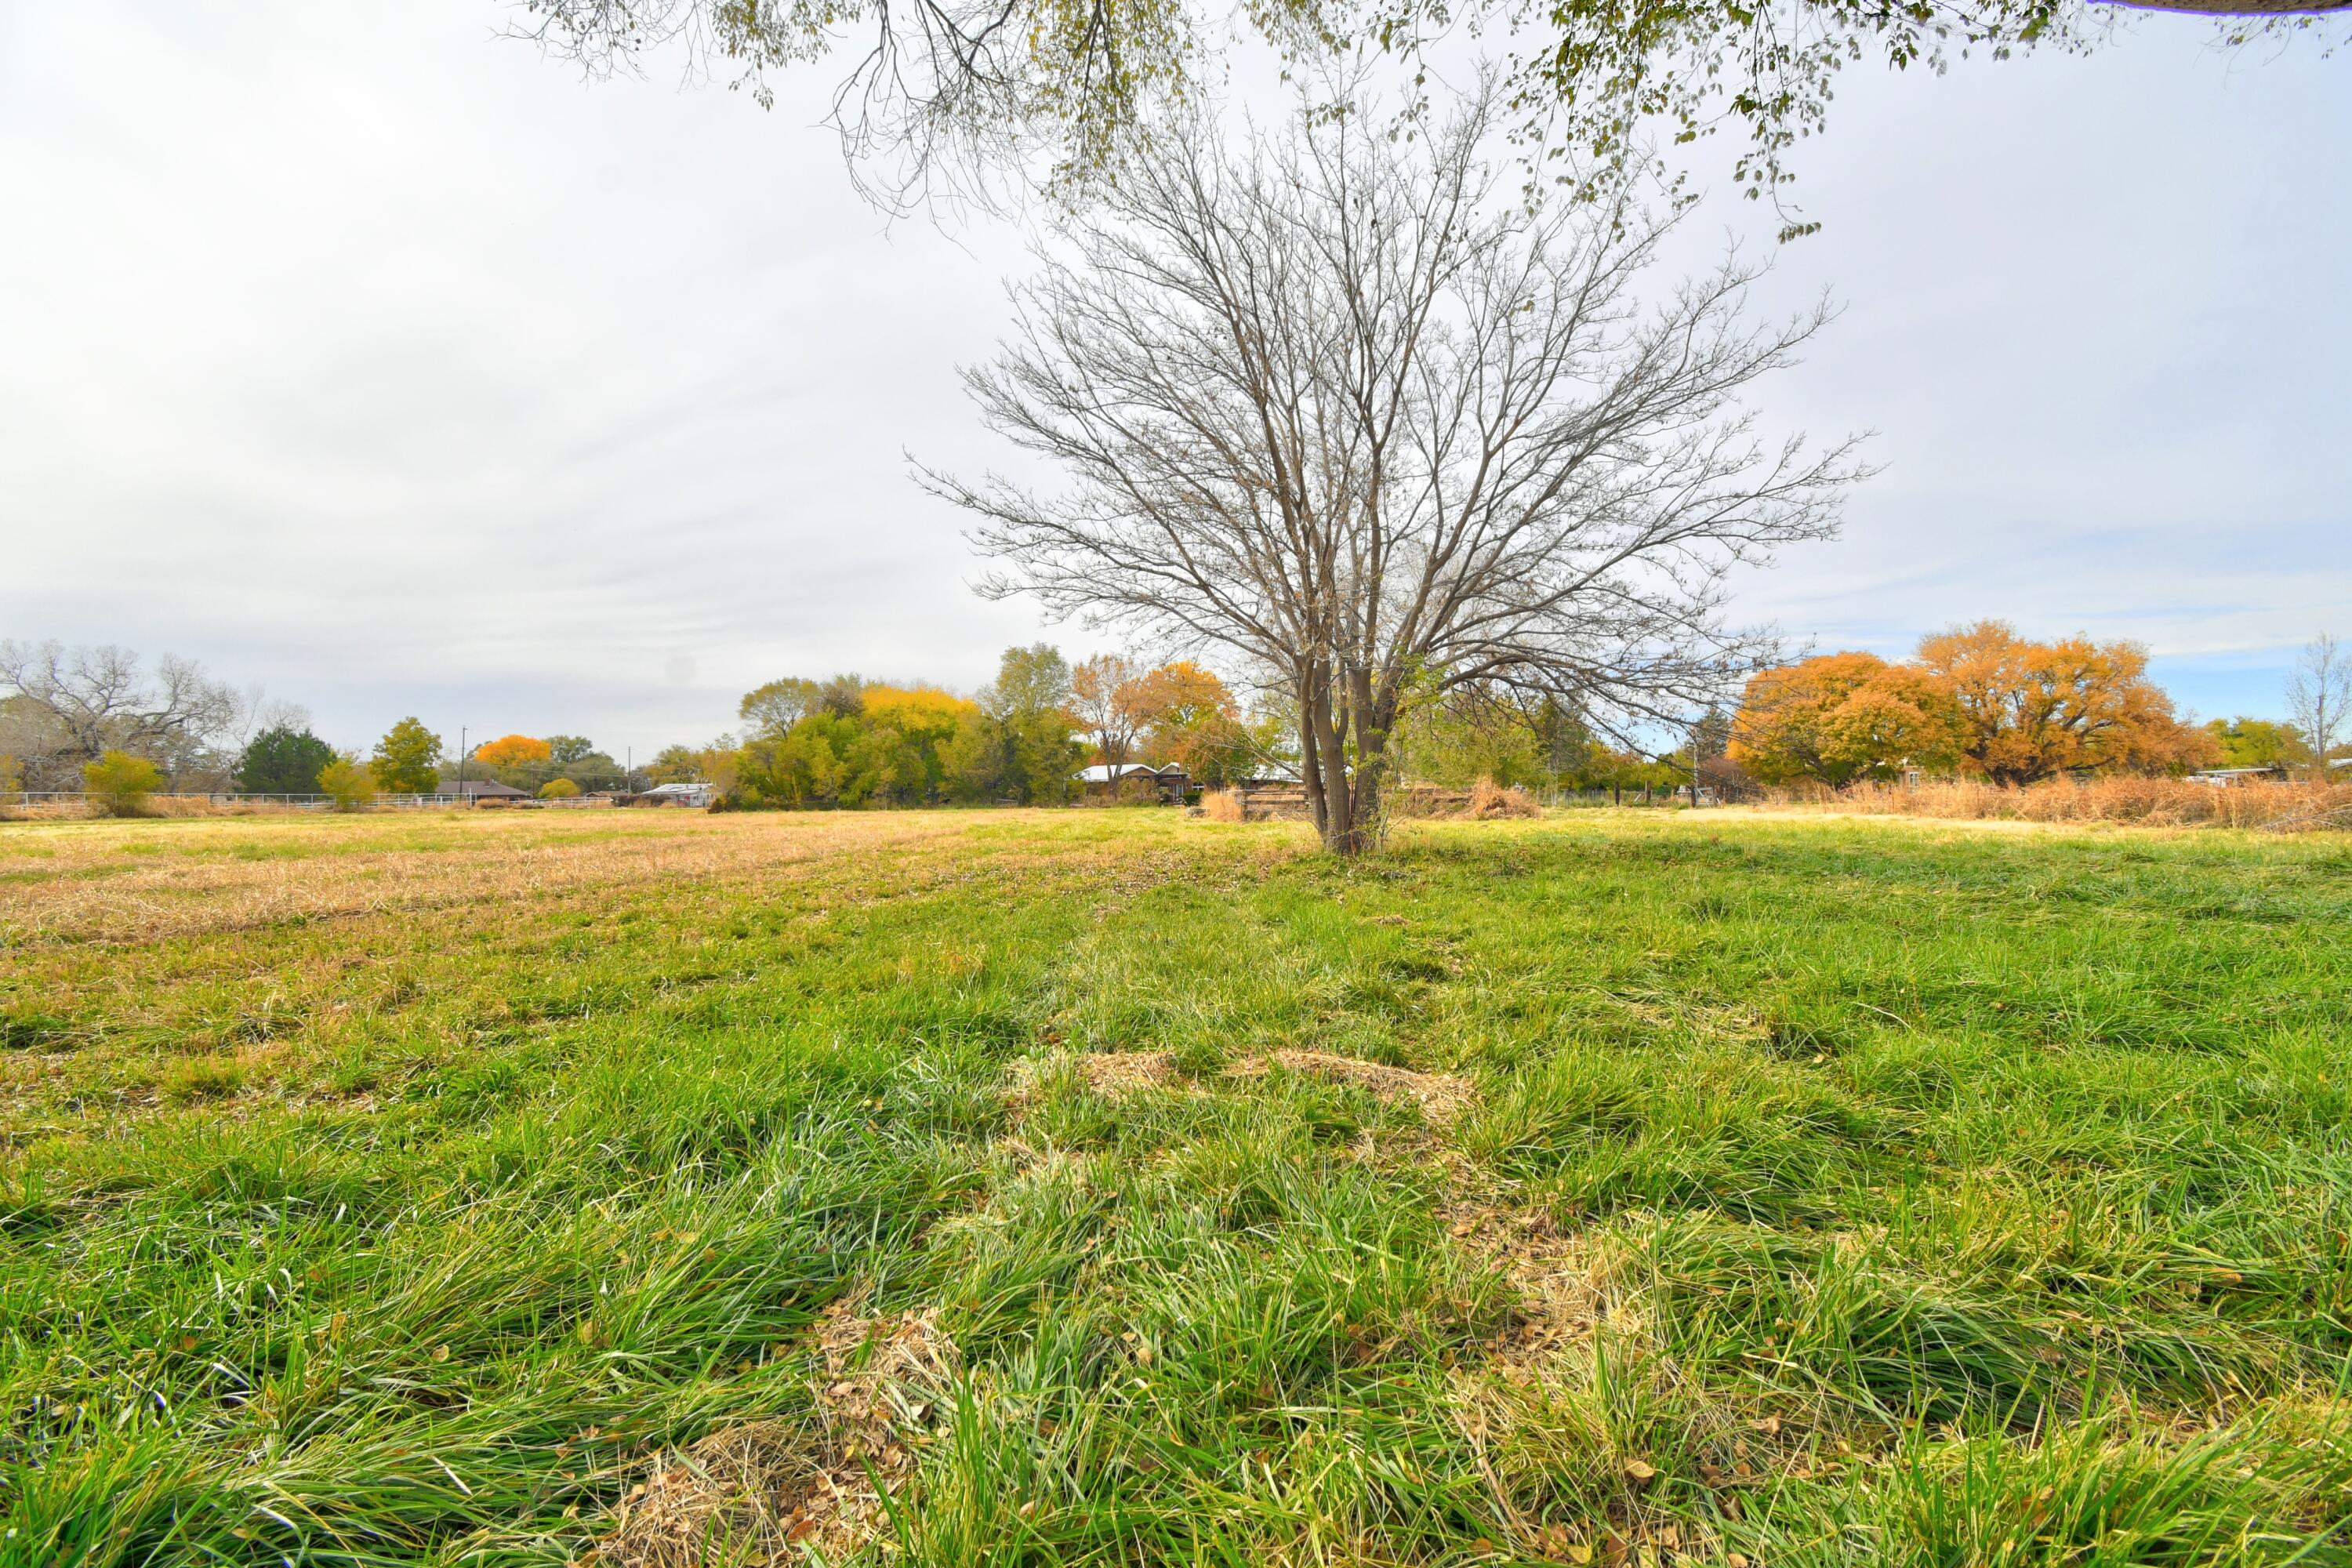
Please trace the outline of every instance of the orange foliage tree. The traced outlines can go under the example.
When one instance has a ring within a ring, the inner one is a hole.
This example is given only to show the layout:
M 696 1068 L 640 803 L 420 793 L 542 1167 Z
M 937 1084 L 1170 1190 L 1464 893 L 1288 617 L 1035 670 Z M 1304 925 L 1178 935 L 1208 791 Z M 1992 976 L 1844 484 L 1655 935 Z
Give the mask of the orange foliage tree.
M 1774 784 L 1810 779 L 1836 788 L 1861 780 L 1895 777 L 1906 760 L 1924 766 L 1948 766 L 1958 760 L 1968 738 L 1963 715 L 1948 682 L 1930 674 L 1858 651 L 1829 654 L 1756 674 L 1748 683 L 1727 751 L 1756 779 Z
M 1099 762 L 1114 767 L 1125 764 L 1145 720 L 1138 702 L 1143 674 L 1134 662 L 1120 655 L 1106 653 L 1084 660 L 1071 669 L 1071 711 L 1080 727 L 1094 737 Z
M 2146 649 L 2131 642 L 2095 643 L 2081 636 L 2049 643 L 2028 642 L 2005 622 L 1988 620 L 1928 637 L 1918 647 L 1917 666 L 1949 685 L 1965 723 L 1964 763 L 1996 784 L 2023 785 L 2067 773 L 2105 770 L 2144 773 L 2177 773 L 2212 762 L 2220 750 L 2210 734 L 2179 721 L 2168 695 L 2146 677 Z
M 474 759 L 490 767 L 510 767 L 547 762 L 551 759 L 552 750 L 550 742 L 519 734 L 510 734 L 479 745 L 474 752 Z
M 1154 755 L 1163 763 L 1180 763 L 1191 777 L 1213 787 L 1242 773 L 1253 745 L 1234 694 L 1215 673 L 1189 661 L 1177 661 L 1152 669 L 1136 681 L 1132 700 Z

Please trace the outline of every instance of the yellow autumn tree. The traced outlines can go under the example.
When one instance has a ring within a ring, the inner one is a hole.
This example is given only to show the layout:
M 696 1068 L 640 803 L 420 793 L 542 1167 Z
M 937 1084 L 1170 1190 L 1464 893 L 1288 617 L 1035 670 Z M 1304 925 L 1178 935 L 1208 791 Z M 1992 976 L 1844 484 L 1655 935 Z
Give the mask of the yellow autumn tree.
M 902 688 L 887 685 L 870 685 L 864 689 L 864 717 L 870 723 L 893 729 L 902 737 L 921 743 L 939 743 L 951 736 L 959 726 L 979 717 L 979 704 L 936 687 Z
M 980 704 L 936 687 L 869 686 L 864 689 L 864 718 L 870 734 L 864 751 L 877 774 L 880 794 L 908 803 L 939 798 L 947 785 L 947 756 L 958 733 L 982 722 Z
M 1948 683 L 1926 671 L 1890 663 L 1865 651 L 1826 654 L 1786 667 L 1760 671 L 1749 679 L 1732 731 L 1727 753 L 1757 779 L 1774 785 L 1807 779 L 1838 788 L 1856 781 L 1890 779 L 1907 763 L 1933 767 L 1952 765 L 1961 754 L 1967 735 L 1960 709 Z
M 512 767 L 550 761 L 553 752 L 551 742 L 520 734 L 510 734 L 476 747 L 474 759 L 490 767 Z
M 142 816 L 150 795 L 163 787 L 164 776 L 152 761 L 117 750 L 109 750 L 82 767 L 86 799 L 103 816 L 121 817 Z

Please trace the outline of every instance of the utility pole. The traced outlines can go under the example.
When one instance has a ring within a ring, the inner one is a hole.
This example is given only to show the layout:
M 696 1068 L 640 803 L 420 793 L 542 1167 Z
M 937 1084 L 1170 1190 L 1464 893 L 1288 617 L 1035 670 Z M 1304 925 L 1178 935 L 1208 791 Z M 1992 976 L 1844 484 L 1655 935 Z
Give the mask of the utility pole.
M 466 775 L 466 766 L 468 752 L 466 739 L 467 732 L 467 728 L 461 725 L 461 742 L 457 770 L 457 791 L 461 805 L 471 807 L 465 790 Z

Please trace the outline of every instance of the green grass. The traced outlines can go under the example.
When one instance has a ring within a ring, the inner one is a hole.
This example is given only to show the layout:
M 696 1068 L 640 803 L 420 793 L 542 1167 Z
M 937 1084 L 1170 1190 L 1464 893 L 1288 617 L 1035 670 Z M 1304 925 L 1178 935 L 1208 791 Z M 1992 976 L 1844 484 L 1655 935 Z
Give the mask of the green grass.
M 1615 1562 L 1838 1564 L 2352 1563 L 2351 853 L 2341 839 L 1591 812 L 1528 824 L 1419 825 L 1361 867 L 1314 856 L 1302 831 L 1132 813 L 275 820 L 0 826 L 0 1399 L 6 1563 L 562 1563 L 585 1552 L 667 1455 L 751 1421 L 826 1440 L 826 1312 L 936 1325 L 952 1375 L 902 1393 L 887 1514 L 862 1553 L 907 1564 Z M 1475 1099 L 1451 1121 L 1329 1074 L 1225 1069 L 1295 1048 L 1468 1080 Z M 1092 1055 L 1151 1051 L 1172 1069 L 1132 1093 L 1087 1075 Z M 369 878 L 415 889 L 394 907 L 334 903 Z

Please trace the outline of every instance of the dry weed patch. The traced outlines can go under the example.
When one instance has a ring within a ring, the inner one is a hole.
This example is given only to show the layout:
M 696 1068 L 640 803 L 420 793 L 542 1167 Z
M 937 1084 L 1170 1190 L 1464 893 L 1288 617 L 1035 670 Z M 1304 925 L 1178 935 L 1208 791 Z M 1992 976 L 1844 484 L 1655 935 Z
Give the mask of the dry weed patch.
M 1607 1310 L 1612 1273 L 1607 1258 L 1578 1237 L 1561 1232 L 1548 1215 L 1457 1200 L 1440 1213 L 1456 1247 L 1496 1268 L 1514 1287 L 1519 1305 L 1512 1319 L 1489 1345 L 1491 1363 L 1511 1381 L 1527 1381 L 1542 1363 L 1590 1338 Z
M 2289 832 L 2340 831 L 2352 826 L 2352 784 L 2292 782 L 2220 788 L 2182 779 L 2116 777 L 2081 784 L 2063 778 L 2021 788 L 1973 780 L 1939 781 L 1907 789 L 1870 784 L 1822 794 L 1819 805 L 1830 810 L 1861 814 L 2055 824 L 2127 824 L 2147 826 L 2216 826 Z
M 827 1309 L 815 1329 L 823 1372 L 813 1421 L 747 1423 L 711 1433 L 632 1489 L 585 1560 L 614 1568 L 731 1568 L 803 1563 L 810 1550 L 837 1562 L 874 1538 L 887 1524 L 882 1488 L 897 1490 L 915 1471 L 915 1454 L 961 1365 L 955 1347 L 930 1313 L 864 1316 L 853 1298 Z
M 1226 1065 L 1217 1077 L 1240 1083 L 1260 1079 L 1277 1068 L 1330 1082 L 1361 1087 L 1385 1101 L 1412 1101 L 1433 1123 L 1450 1122 L 1475 1100 L 1475 1088 L 1469 1080 L 1451 1074 L 1421 1072 L 1315 1050 L 1285 1047 Z M 1034 1100 L 1043 1082 L 1065 1065 L 1090 1091 L 1116 1100 L 1186 1082 L 1174 1051 L 1154 1050 L 1090 1053 L 1062 1058 L 1032 1059 L 1017 1065 L 1012 1097 L 1016 1105 Z
M 1450 1122 L 1475 1100 L 1475 1087 L 1468 1079 L 1450 1074 L 1423 1072 L 1314 1050 L 1287 1048 L 1234 1064 L 1226 1069 L 1225 1077 L 1245 1079 L 1259 1077 L 1275 1068 L 1328 1081 L 1362 1087 L 1385 1101 L 1412 1101 L 1432 1122 Z
M 141 942 L 317 920 L 520 900 L 587 887 L 742 885 L 829 858 L 893 854 L 963 831 L 966 823 L 947 814 L 877 813 L 808 818 L 679 816 L 542 827 L 539 820 L 457 818 L 430 825 L 457 842 L 417 846 L 418 825 L 372 820 L 314 842 L 295 837 L 307 824 L 196 823 L 146 831 L 223 837 L 230 852 L 211 857 L 192 842 L 165 842 L 179 853 L 146 855 L 125 864 L 121 852 L 144 846 L 120 827 L 74 829 L 32 880 L 0 882 L 0 940 L 25 946 L 60 942 Z M 282 845 L 309 853 L 238 855 L 238 849 L 276 849 Z

